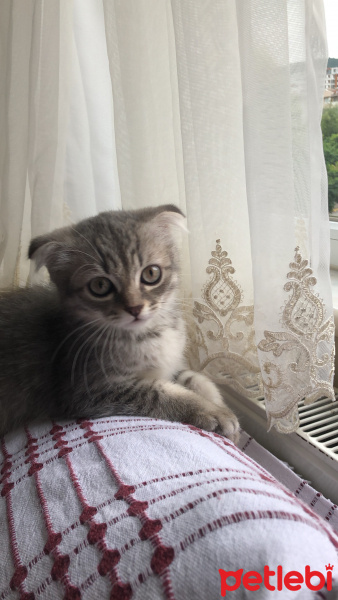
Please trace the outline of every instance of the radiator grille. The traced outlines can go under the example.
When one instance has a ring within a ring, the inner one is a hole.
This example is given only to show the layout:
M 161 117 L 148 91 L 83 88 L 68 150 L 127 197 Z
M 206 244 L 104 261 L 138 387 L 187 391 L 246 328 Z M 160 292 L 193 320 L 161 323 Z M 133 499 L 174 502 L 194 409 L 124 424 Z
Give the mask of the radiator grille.
M 338 462 L 338 390 L 336 390 L 336 403 L 327 398 L 323 398 L 310 405 L 304 405 L 303 401 L 299 403 L 299 407 L 300 425 L 296 433 L 318 448 L 323 452 Z M 264 398 L 258 398 L 257 403 L 265 410 Z

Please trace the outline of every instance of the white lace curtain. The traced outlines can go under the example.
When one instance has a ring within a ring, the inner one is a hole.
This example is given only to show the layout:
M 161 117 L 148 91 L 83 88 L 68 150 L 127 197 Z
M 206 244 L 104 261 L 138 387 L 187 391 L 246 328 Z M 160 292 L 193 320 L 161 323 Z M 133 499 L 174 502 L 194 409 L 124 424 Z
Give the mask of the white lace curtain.
M 190 233 L 183 251 L 183 300 L 190 336 L 189 360 L 194 368 L 202 369 L 243 395 L 265 395 L 269 423 L 284 433 L 298 427 L 298 400 L 312 401 L 324 395 L 332 398 L 333 326 L 329 269 L 329 244 L 326 179 L 320 125 L 327 54 L 323 0 L 42 0 L 2 0 L 0 7 L 0 140 L 0 273 L 2 285 L 27 282 L 30 268 L 25 256 L 30 237 L 103 210 L 175 203 L 186 213 Z

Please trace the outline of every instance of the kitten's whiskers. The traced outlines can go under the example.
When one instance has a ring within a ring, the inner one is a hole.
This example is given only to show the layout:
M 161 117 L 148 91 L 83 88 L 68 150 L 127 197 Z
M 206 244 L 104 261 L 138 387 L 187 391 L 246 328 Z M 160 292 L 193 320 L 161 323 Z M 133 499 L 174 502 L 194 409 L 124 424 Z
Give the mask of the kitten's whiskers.
M 88 267 L 88 268 L 93 270 L 93 264 L 91 263 L 87 263 L 83 265 L 82 265 L 74 272 L 73 277 L 74 278 L 78 273 L 81 269 Z
M 67 248 L 67 252 L 81 253 L 82 254 L 89 257 L 97 264 L 97 259 L 91 255 L 86 252 L 83 251 L 78 249 L 72 248 Z
M 100 320 L 100 318 L 98 318 L 88 323 L 85 323 L 69 333 L 59 345 L 54 353 L 52 357 L 52 363 L 61 348 L 68 339 L 80 330 L 93 324 Z
M 73 227 L 71 227 L 71 229 L 85 240 L 92 248 L 99 258 L 101 263 L 102 263 L 102 258 L 99 253 L 98 251 L 88 239 L 76 229 Z
M 107 380 L 108 380 L 108 376 L 105 369 L 104 363 L 104 359 L 105 351 L 108 341 L 111 339 L 112 335 L 112 331 L 110 331 L 106 337 L 106 338 L 103 343 L 101 353 L 100 359 L 101 359 L 99 363 L 102 371 Z M 109 325 L 108 325 L 107 328 L 111 326 Z
M 69 358 L 71 354 L 74 347 L 78 342 L 86 336 L 89 334 L 88 330 L 87 329 L 84 331 L 77 337 L 68 350 L 67 357 Z M 90 328 L 92 330 L 96 328 L 97 328 L 97 326 L 95 322 Z M 100 325 L 99 328 L 100 330 Z
M 101 331 L 89 349 L 86 356 L 84 363 L 84 367 L 83 371 L 84 375 L 84 381 L 86 389 L 87 392 L 89 397 L 91 397 L 91 393 L 88 385 L 87 368 L 90 355 L 96 346 L 109 325 L 102 325 L 99 331 Z
M 96 329 L 84 342 L 77 351 L 73 361 L 71 375 L 71 384 L 74 385 L 75 379 L 75 370 L 77 361 L 80 354 L 82 350 L 97 333 Z M 101 327 L 99 327 L 99 332 L 101 329 Z

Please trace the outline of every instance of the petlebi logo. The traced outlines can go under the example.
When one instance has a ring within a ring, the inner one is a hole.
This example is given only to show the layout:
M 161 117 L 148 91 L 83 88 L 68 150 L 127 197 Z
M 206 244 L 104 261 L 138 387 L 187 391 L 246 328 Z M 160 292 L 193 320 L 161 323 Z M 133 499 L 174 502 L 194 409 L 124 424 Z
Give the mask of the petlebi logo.
M 228 592 L 232 592 L 238 589 L 242 586 L 247 590 L 254 591 L 258 590 L 262 587 L 270 591 L 280 591 L 284 590 L 297 591 L 303 588 L 307 588 L 312 591 L 320 591 L 326 586 L 325 590 L 332 591 L 332 572 L 334 565 L 329 564 L 325 566 L 326 572 L 326 576 L 320 571 L 316 570 L 312 570 L 310 566 L 306 564 L 304 573 L 295 570 L 284 573 L 282 566 L 278 565 L 276 570 L 272 570 L 268 565 L 264 566 L 263 575 L 256 571 L 249 571 L 245 573 L 243 568 L 236 571 L 226 571 L 219 568 L 219 572 L 221 579 L 221 593 L 222 597 L 226 596 Z

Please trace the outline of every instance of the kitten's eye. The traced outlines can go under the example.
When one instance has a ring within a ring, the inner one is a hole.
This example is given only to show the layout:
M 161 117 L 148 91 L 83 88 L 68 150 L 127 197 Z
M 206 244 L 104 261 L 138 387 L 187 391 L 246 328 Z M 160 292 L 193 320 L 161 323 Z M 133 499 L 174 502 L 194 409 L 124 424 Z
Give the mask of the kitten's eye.
M 156 265 L 150 265 L 143 270 L 141 276 L 141 282 L 148 285 L 152 285 L 156 283 L 160 280 L 162 274 L 161 271 L 160 267 Z
M 96 277 L 89 282 L 88 287 L 91 294 L 98 297 L 102 297 L 107 295 L 113 291 L 114 286 L 108 278 L 102 277 Z

